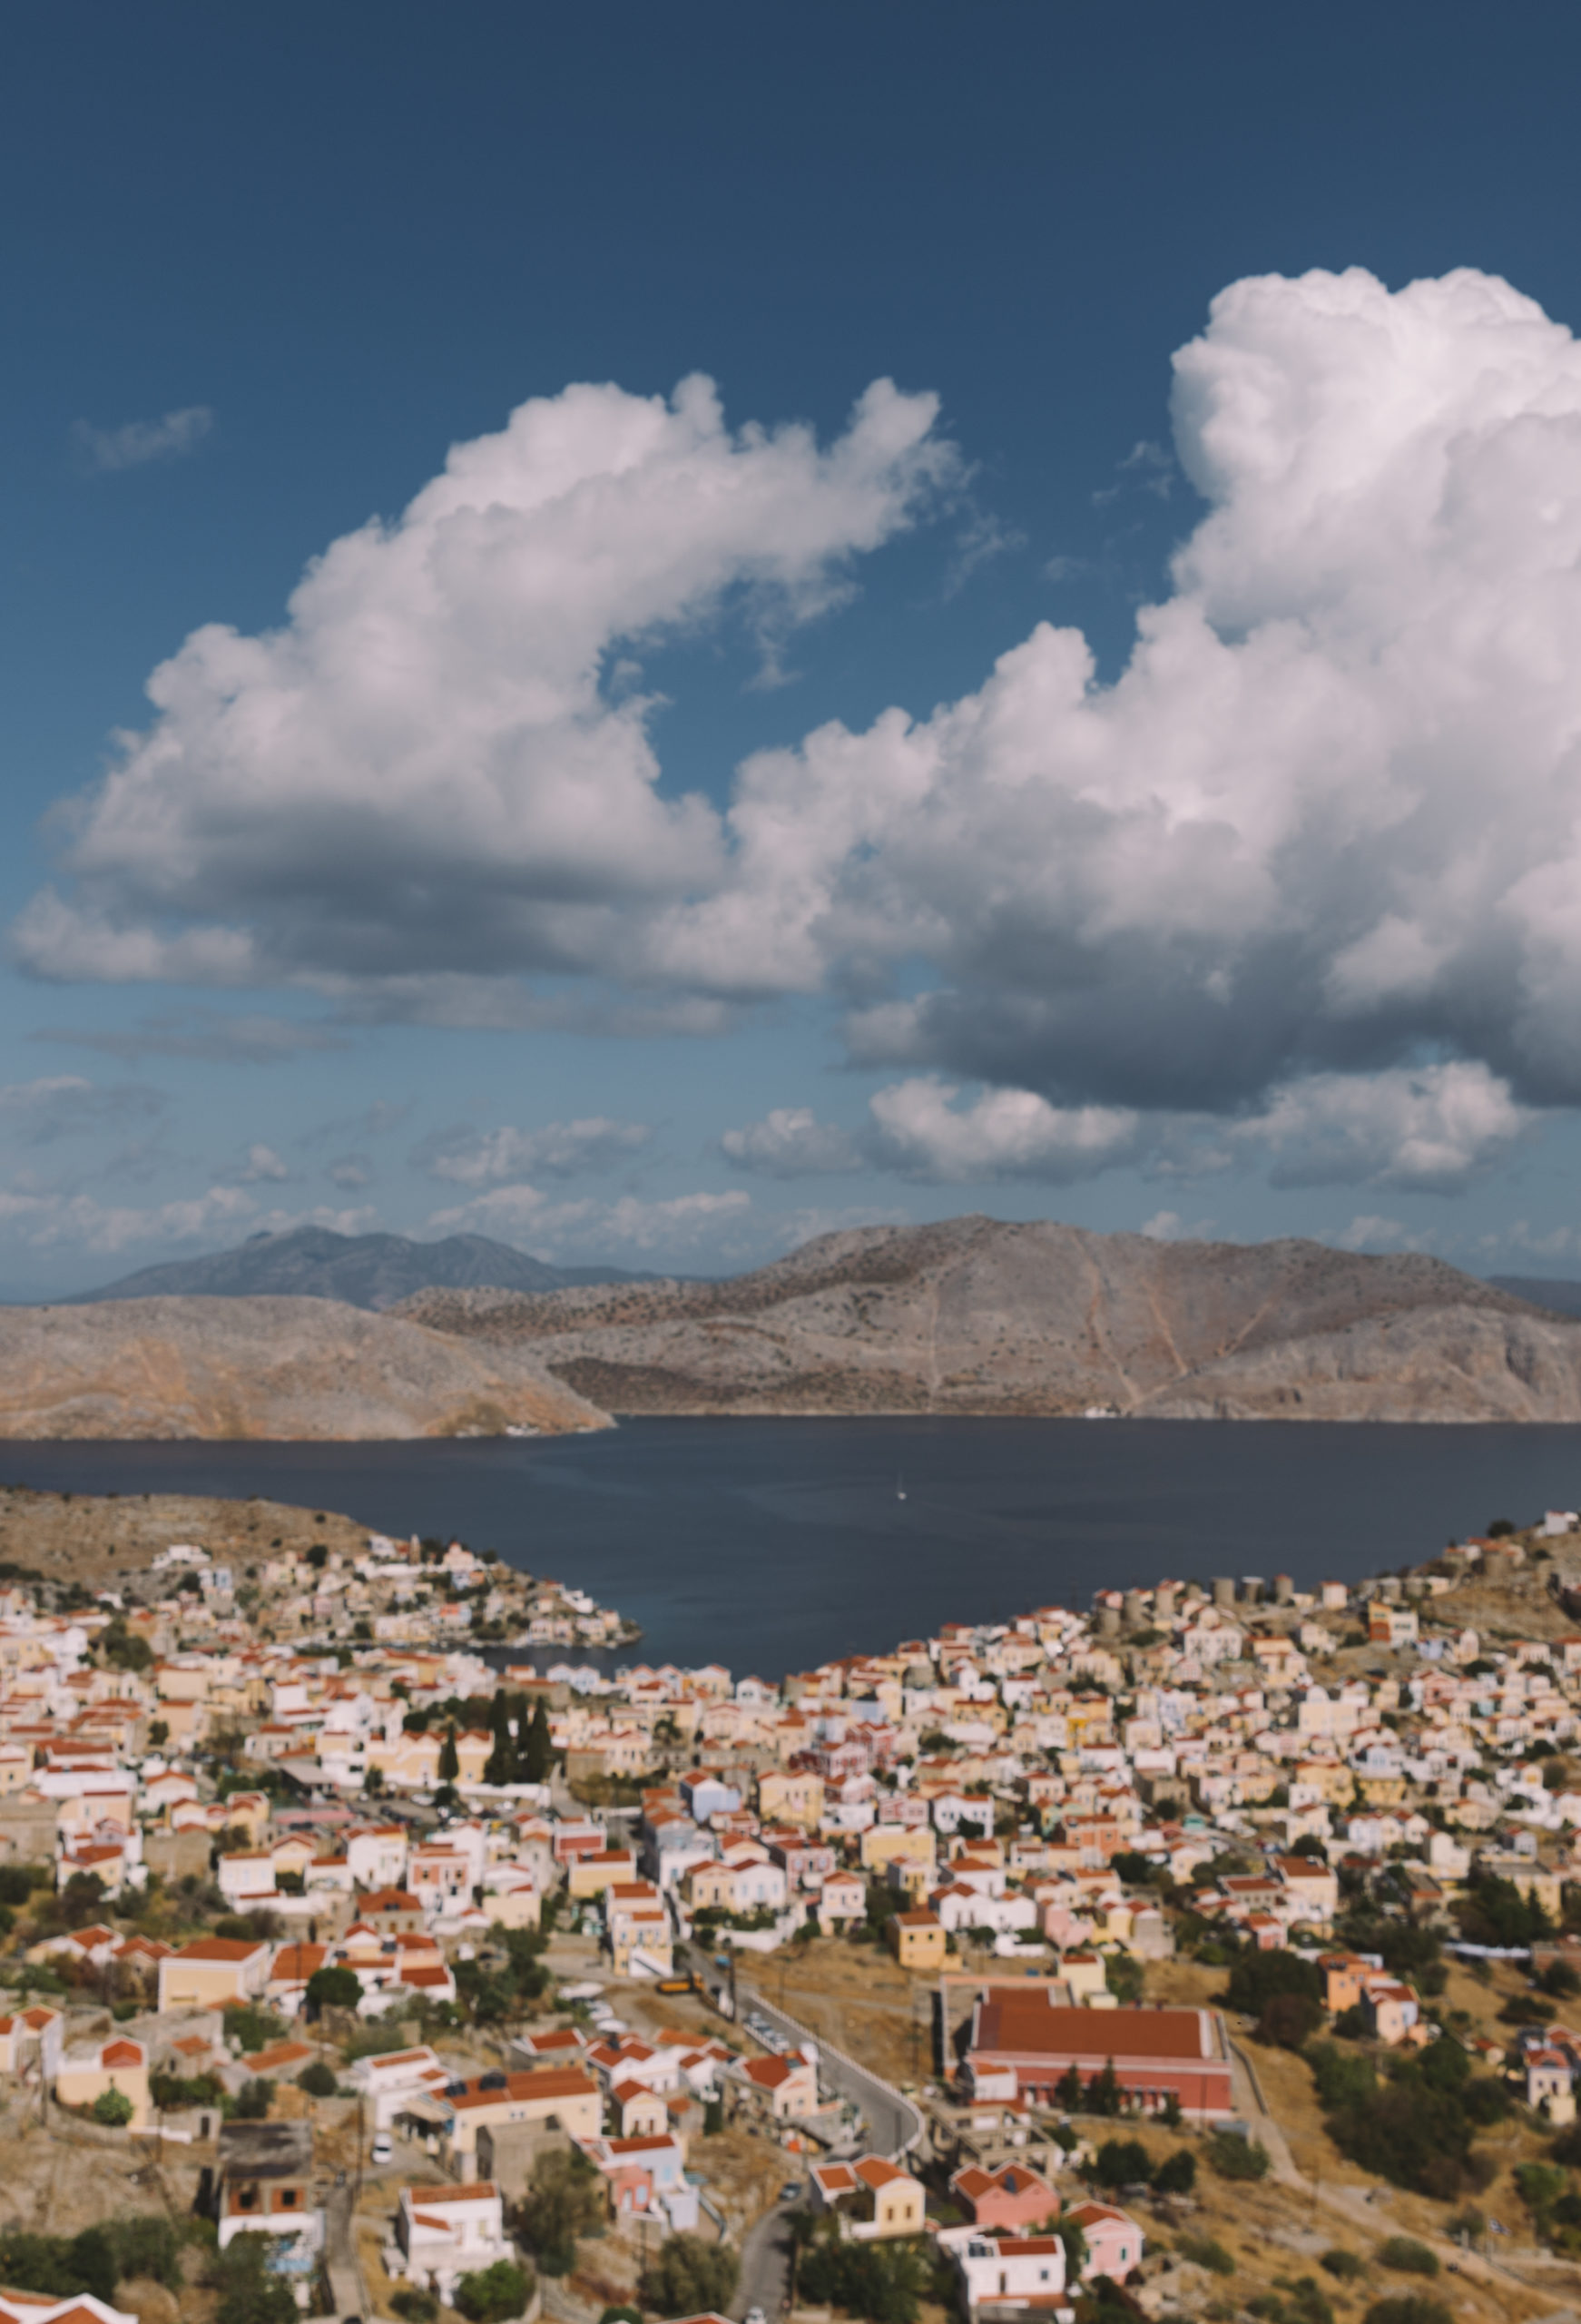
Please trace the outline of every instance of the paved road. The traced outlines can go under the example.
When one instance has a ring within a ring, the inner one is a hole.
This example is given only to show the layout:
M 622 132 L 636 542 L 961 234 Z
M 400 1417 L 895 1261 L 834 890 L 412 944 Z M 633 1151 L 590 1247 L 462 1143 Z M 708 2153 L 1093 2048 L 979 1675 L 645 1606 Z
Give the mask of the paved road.
M 357 2270 L 353 2242 L 353 2210 L 354 2190 L 349 2183 L 331 2189 L 326 2196 L 326 2239 L 325 2258 L 337 2318 L 343 2319 L 359 2314 L 363 2306 L 359 2274 Z
M 883 2082 L 820 2043 L 820 2078 L 842 2097 L 849 2098 L 861 2111 L 867 2124 L 867 2143 L 869 2150 L 886 2157 L 896 2157 L 922 2133 L 923 2122 L 918 2110 Z M 752 2006 L 758 2009 L 778 2031 L 796 2042 L 810 2031 L 760 1994 L 739 1984 L 742 2018 Z
M 781 2317 L 789 2309 L 790 2240 L 787 2221 L 790 2211 L 798 2206 L 788 2203 L 775 2206 L 752 2225 L 742 2242 L 741 2280 L 727 2313 L 739 2321 L 753 2308 L 761 2308 L 770 2320 Z

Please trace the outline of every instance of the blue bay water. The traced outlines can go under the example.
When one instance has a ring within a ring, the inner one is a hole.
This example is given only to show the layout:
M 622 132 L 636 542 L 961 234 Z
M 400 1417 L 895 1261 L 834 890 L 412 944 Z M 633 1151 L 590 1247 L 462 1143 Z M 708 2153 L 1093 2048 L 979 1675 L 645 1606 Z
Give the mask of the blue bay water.
M 0 1481 L 51 1490 L 252 1495 L 342 1512 L 388 1532 L 452 1535 L 581 1589 L 642 1624 L 641 1659 L 723 1664 L 771 1679 L 839 1654 L 880 1649 L 949 1620 L 997 1620 L 1048 1601 L 1085 1608 L 1098 1587 L 1286 1571 L 1300 1586 L 1414 1563 L 1502 1515 L 1524 1523 L 1548 1506 L 1581 1506 L 1581 1427 L 1119 1423 L 920 1417 L 869 1420 L 643 1419 L 593 1437 L 363 1443 L 93 1442 L 0 1444 Z

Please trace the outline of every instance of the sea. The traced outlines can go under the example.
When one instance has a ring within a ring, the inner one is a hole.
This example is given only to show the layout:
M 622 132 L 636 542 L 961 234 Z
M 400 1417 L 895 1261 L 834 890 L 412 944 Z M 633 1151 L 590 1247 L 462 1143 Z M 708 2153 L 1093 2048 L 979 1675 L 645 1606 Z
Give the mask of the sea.
M 0 1443 L 0 1482 L 56 1491 L 254 1495 L 348 1514 L 382 1532 L 453 1537 L 580 1589 L 642 1625 L 642 1642 L 617 1660 L 715 1663 L 771 1679 L 841 1654 L 882 1649 L 948 1621 L 995 1621 L 1044 1603 L 1085 1608 L 1098 1588 L 1288 1572 L 1299 1588 L 1415 1564 L 1501 1517 L 1526 1524 L 1549 1507 L 1581 1507 L 1581 1427 L 1097 1421 L 918 1417 L 871 1419 L 671 1418 L 630 1420 L 605 1433 L 554 1438 L 360 1443 L 55 1442 Z

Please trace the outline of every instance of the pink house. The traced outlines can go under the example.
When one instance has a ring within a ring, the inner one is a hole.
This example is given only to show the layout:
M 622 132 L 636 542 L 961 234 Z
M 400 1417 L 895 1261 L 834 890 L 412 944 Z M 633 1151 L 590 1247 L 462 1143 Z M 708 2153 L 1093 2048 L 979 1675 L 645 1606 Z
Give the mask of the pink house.
M 1080 2225 L 1086 2240 L 1087 2257 L 1083 2270 L 1084 2279 L 1102 2275 L 1122 2282 L 1141 2261 L 1144 2249 L 1144 2231 L 1135 2221 L 1120 2210 L 1095 2202 L 1084 2202 L 1064 2212 L 1062 2222 Z
M 1059 2198 L 1046 2180 L 1025 2165 L 1012 2162 L 993 2172 L 974 2165 L 957 2171 L 950 2181 L 950 2193 L 977 2227 L 1012 2230 L 1039 2226 L 1052 2220 L 1059 2211 Z

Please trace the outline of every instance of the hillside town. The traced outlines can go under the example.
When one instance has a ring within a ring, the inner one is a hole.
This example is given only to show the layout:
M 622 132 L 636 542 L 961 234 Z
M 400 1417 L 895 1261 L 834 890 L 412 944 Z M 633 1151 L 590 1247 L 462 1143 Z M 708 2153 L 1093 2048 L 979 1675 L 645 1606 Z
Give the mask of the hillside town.
M 0 2306 L 23 2321 L 278 2324 L 300 2313 L 495 2324 L 545 2312 L 567 2324 L 688 2316 L 997 2319 L 1037 2314 L 1324 2324 L 1404 2301 L 1474 2319 L 1551 2315 L 1581 2292 L 1581 1609 L 1568 1580 L 1581 1522 L 1561 1510 L 1369 1582 L 1169 1581 L 935 1633 L 783 1677 L 575 1659 L 625 1630 L 578 1590 L 526 1581 L 455 1541 L 282 1550 L 240 1571 L 186 1541 L 96 1594 L 16 1580 L 0 1592 Z

